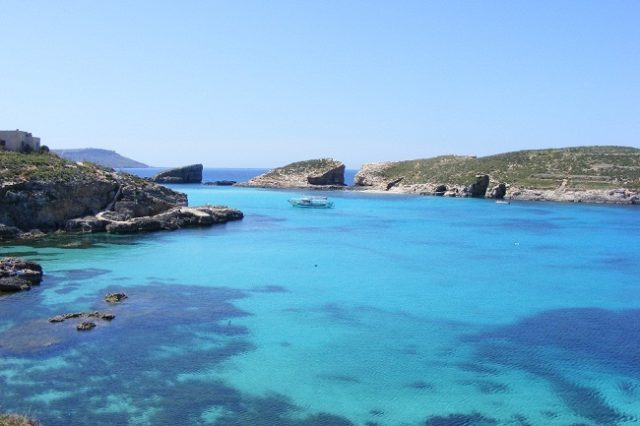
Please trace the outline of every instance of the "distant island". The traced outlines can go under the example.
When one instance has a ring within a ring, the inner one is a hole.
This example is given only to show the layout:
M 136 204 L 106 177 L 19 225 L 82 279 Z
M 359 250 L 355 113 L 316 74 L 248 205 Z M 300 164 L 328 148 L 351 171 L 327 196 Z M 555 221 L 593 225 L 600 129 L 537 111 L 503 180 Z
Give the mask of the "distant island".
M 405 193 L 424 195 L 524 200 L 624 204 L 640 204 L 640 148 L 609 146 L 590 146 L 554 149 L 526 150 L 483 157 L 450 155 L 424 159 L 366 164 L 359 170 L 350 189 L 369 191 Z M 239 185 L 244 186 L 279 188 L 315 188 L 319 189 L 342 188 L 344 181 L 344 167 L 341 162 L 330 159 L 319 159 L 298 162 L 277 168 Z
M 145 164 L 123 156 L 114 151 L 95 148 L 84 148 L 80 149 L 56 149 L 51 151 L 65 159 L 76 162 L 79 161 L 88 161 L 105 167 L 116 168 L 145 168 L 150 167 Z

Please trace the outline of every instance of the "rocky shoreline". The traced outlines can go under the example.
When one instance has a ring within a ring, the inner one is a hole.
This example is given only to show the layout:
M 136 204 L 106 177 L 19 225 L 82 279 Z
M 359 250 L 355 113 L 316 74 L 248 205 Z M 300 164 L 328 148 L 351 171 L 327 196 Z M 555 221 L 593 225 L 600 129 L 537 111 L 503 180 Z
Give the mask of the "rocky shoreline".
M 51 154 L 34 155 L 0 152 L 0 241 L 39 238 L 51 233 L 82 233 L 105 232 L 115 234 L 124 234 L 165 230 L 174 230 L 186 227 L 203 227 L 243 219 L 243 212 L 224 206 L 211 206 L 187 207 L 187 196 L 163 186 L 132 175 L 118 172 L 88 163 L 72 163 Z
M 343 190 L 381 193 L 480 198 L 499 200 L 631 205 L 640 204 L 640 150 L 626 147 L 604 147 L 597 146 L 558 149 L 521 151 L 480 158 L 469 156 L 443 156 L 429 159 L 365 164 L 358 171 L 351 186 L 344 185 L 344 163 L 331 159 L 306 160 L 280 167 L 236 186 L 287 189 L 316 190 Z

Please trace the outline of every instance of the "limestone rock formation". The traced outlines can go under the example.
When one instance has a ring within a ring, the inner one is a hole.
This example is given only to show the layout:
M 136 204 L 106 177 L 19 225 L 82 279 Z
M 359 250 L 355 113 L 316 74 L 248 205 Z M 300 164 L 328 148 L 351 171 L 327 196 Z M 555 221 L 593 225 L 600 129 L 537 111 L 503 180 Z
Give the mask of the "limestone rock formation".
M 0 258 L 0 291 L 13 292 L 24 290 L 29 290 L 31 286 L 40 284 L 43 275 L 42 268 L 38 263 L 13 257 Z
M 160 213 L 178 205 L 186 205 L 187 200 L 185 195 L 127 174 L 121 174 L 105 169 L 96 168 L 88 170 L 83 170 L 74 178 L 61 180 L 53 176 L 45 180 L 3 181 L 0 185 L 0 222 L 6 226 L 1 229 L 2 233 L 11 235 L 18 228 L 24 231 L 35 229 L 46 231 L 64 229 L 69 220 L 94 215 L 105 210 L 114 211 L 124 217 L 133 217 Z M 96 223 L 90 226 L 100 228 Z M 88 225 L 80 223 L 79 227 Z
M 484 198 L 488 187 L 490 179 L 488 175 L 476 175 L 475 180 L 472 184 L 464 188 L 463 195 L 472 197 L 477 198 Z
M 279 188 L 302 188 L 325 187 L 340 187 L 345 185 L 344 178 L 345 165 L 338 161 L 331 159 L 318 159 L 292 163 L 282 167 L 274 169 L 264 174 L 251 179 L 247 183 L 238 184 L 241 186 Z
M 492 198 L 500 200 L 504 199 L 505 196 L 507 192 L 507 188 L 506 184 L 502 183 L 500 183 L 493 188 L 488 198 Z
M 555 149 L 527 150 L 500 154 L 484 157 L 448 155 L 431 158 L 364 165 L 357 174 L 353 184 L 360 189 L 429 195 L 440 195 L 452 197 L 483 197 L 499 199 L 507 197 L 513 200 L 536 200 L 570 202 L 626 204 L 640 204 L 640 148 L 609 146 L 588 146 Z
M 440 196 L 444 196 L 447 191 L 448 190 L 446 185 L 438 185 L 435 189 L 433 193 L 433 195 Z
M 387 177 L 384 172 L 393 163 L 389 162 L 385 162 L 383 163 L 372 163 L 364 164 L 357 173 L 354 178 L 354 186 L 361 187 L 368 187 L 372 189 L 383 190 L 387 190 L 386 188 L 394 181 L 399 178 L 403 178 L 403 176 L 393 177 Z
M 243 215 L 239 210 L 232 209 L 225 206 L 204 206 L 195 208 L 181 207 L 177 207 L 153 216 L 148 216 L 136 217 L 124 220 L 111 220 L 106 226 L 106 231 L 110 233 L 119 234 L 125 234 L 163 230 L 174 230 L 187 227 L 206 226 L 223 223 L 230 221 L 242 219 Z M 106 215 L 99 215 L 98 218 L 105 219 Z
M 241 212 L 221 206 L 216 207 L 206 206 L 194 209 L 187 209 L 187 195 L 137 177 L 87 163 L 72 163 L 53 155 L 30 155 L 8 152 L 0 152 L 0 240 L 10 240 L 20 238 L 36 238 L 43 235 L 41 231 L 50 232 L 60 230 L 83 233 L 104 231 L 118 233 L 141 232 L 166 229 L 176 229 L 187 226 L 205 226 L 243 218 Z
M 157 174 L 151 180 L 157 183 L 181 184 L 194 183 L 202 183 L 202 178 L 203 164 L 195 164 L 182 167 L 170 169 Z

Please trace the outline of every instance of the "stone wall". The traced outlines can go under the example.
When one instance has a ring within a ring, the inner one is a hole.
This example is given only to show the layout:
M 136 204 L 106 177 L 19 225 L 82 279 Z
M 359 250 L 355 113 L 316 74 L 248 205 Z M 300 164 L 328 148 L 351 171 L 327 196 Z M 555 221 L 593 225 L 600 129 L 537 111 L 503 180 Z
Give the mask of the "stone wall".
M 11 151 L 17 151 L 19 152 L 23 150 L 27 147 L 30 147 L 33 151 L 37 151 L 40 147 L 40 138 L 34 137 L 30 132 L 15 130 L 13 131 L 0 131 L 0 149 Z

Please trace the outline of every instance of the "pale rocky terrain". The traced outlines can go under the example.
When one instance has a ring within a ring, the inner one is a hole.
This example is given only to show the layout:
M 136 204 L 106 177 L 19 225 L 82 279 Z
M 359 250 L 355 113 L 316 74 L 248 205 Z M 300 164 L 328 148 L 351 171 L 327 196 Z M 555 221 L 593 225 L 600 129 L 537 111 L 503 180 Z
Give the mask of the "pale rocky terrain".
M 344 178 L 345 165 L 337 160 L 329 159 L 318 159 L 292 163 L 282 167 L 277 168 L 238 185 L 242 186 L 272 188 L 314 188 L 341 187 L 345 185 Z
M 640 149 L 624 147 L 607 147 L 596 146 L 558 149 L 522 151 L 478 158 L 471 156 L 443 156 L 430 159 L 364 164 L 355 177 L 354 186 L 360 190 L 460 197 L 483 197 L 499 199 L 594 203 L 629 204 L 640 204 Z

